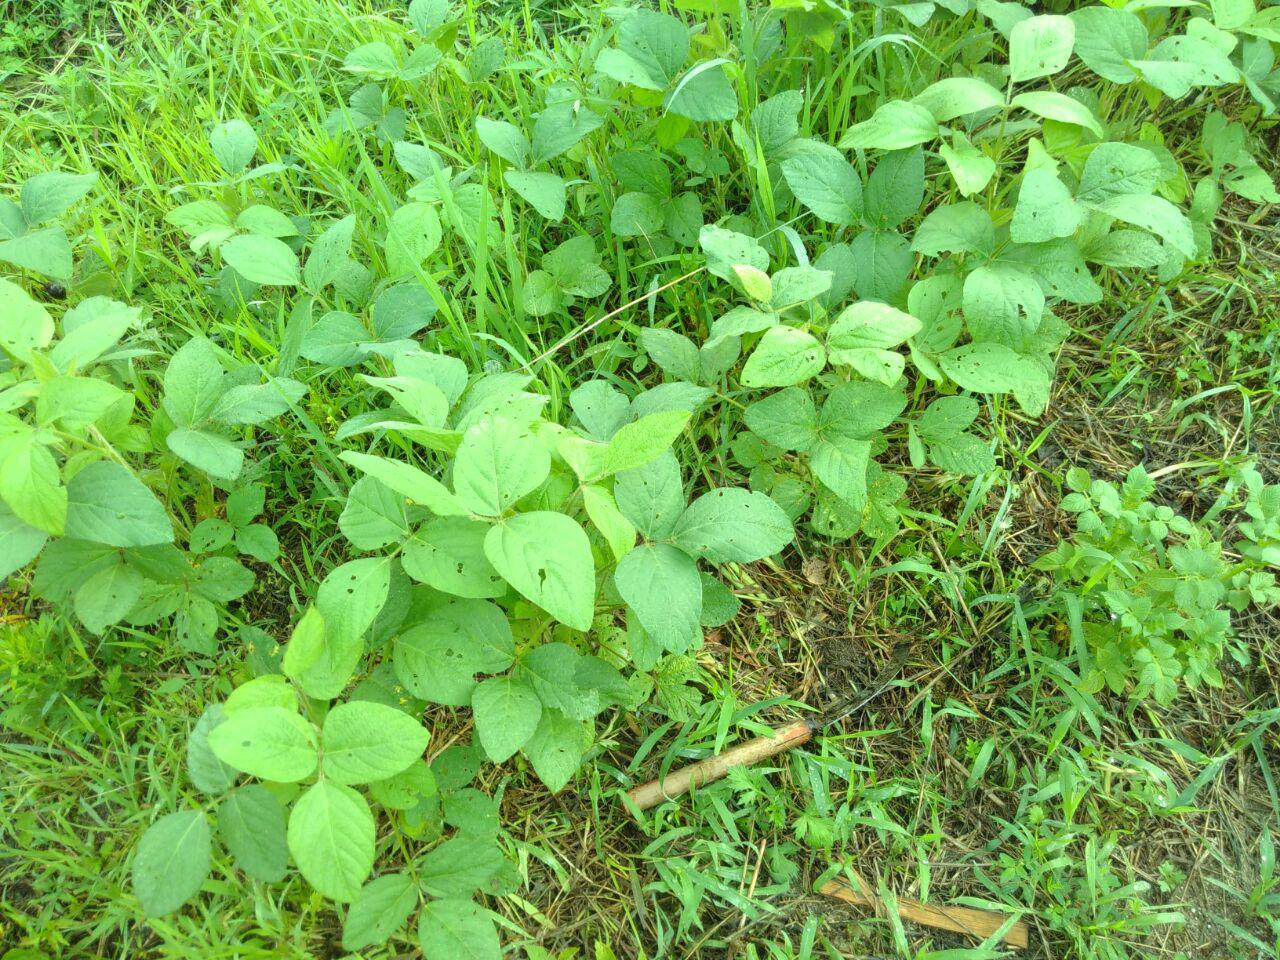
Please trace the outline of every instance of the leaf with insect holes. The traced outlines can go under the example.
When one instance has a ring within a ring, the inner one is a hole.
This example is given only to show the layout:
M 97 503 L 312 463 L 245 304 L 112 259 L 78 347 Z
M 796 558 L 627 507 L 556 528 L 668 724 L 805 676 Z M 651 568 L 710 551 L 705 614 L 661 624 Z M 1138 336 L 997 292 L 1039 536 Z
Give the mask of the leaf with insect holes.
M 808 449 L 817 438 L 817 410 L 809 391 L 796 387 L 789 387 L 752 403 L 745 411 L 744 418 L 749 428 L 759 437 L 783 450 L 803 451 Z
M 1149 46 L 1147 27 L 1136 13 L 1128 10 L 1111 8 L 1104 5 L 1091 5 L 1067 14 L 1075 27 L 1074 51 L 1087 67 L 1104 79 L 1116 84 L 1128 84 L 1137 79 L 1137 74 L 1129 63 L 1143 58 Z
M 538 725 L 530 739 L 524 744 L 523 751 L 539 778 L 554 794 L 567 784 L 580 765 L 585 751 L 583 722 L 564 715 L 559 709 L 544 707 Z
M 281 782 L 295 782 L 307 778 L 315 771 L 318 761 L 315 735 L 311 725 L 292 710 L 279 706 L 247 707 L 230 714 L 209 733 L 209 745 L 219 759 L 238 770 L 263 779 Z
M 498 516 L 545 481 L 550 471 L 550 454 L 530 430 L 502 417 L 493 417 L 481 421 L 466 432 L 456 455 L 453 478 L 456 495 L 469 509 L 478 514 Z
M 510 625 L 500 608 L 483 600 L 450 598 L 432 604 L 429 618 L 402 632 L 394 645 L 394 667 L 401 684 L 416 696 L 446 705 L 463 706 L 468 704 L 475 688 L 477 673 L 498 673 L 511 665 L 515 648 Z
M 520 593 L 557 619 L 576 630 L 588 630 L 594 614 L 595 588 L 594 563 L 588 538 L 577 522 L 562 514 L 546 511 L 535 511 L 507 519 L 491 528 L 485 539 L 485 553 L 493 567 Z
M 821 372 L 826 362 L 825 352 L 820 342 L 809 333 L 789 326 L 778 326 L 767 330 L 752 352 L 742 370 L 741 381 L 745 387 L 789 386 L 811 378 Z
M 1021 82 L 1055 74 L 1065 69 L 1072 53 L 1075 37 L 1075 25 L 1071 19 L 1057 15 L 1041 15 L 1028 18 L 1014 25 L 1009 36 L 1009 64 L 1011 82 Z
M 142 836 L 134 859 L 132 871 L 133 887 L 147 917 L 157 917 L 174 911 L 198 892 L 209 872 L 210 863 L 211 833 L 204 812 L 191 810 L 168 814 L 155 821 Z

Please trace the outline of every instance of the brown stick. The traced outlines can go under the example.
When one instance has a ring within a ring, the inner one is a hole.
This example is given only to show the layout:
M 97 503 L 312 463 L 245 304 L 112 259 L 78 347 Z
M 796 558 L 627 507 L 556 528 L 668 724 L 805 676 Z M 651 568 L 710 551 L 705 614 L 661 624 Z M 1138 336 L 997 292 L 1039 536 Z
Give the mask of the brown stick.
M 665 778 L 654 780 L 631 789 L 627 795 L 640 810 L 647 810 L 666 800 L 681 796 L 693 788 L 721 779 L 732 767 L 746 766 L 787 751 L 807 742 L 813 737 L 814 730 L 809 721 L 802 720 L 776 730 L 770 735 L 759 737 L 704 760 L 669 773 Z
M 904 919 L 924 925 L 970 935 L 983 941 L 1000 929 L 1007 918 L 999 913 L 965 907 L 928 905 L 906 898 L 897 898 L 898 913 Z M 879 903 L 865 892 L 855 890 L 839 879 L 833 879 L 820 888 L 823 894 L 856 905 L 875 908 Z M 1019 920 L 1001 938 L 1013 947 L 1026 948 L 1028 944 L 1028 927 Z

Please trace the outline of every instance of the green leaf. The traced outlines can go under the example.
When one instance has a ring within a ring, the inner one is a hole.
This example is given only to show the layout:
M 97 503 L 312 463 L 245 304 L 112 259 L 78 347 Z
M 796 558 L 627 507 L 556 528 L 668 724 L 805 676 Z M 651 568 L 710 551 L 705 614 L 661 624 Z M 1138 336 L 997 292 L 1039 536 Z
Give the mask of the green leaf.
M 405 570 L 411 577 L 440 591 L 462 597 L 481 598 L 497 597 L 506 592 L 506 584 L 485 557 L 483 544 L 488 525 L 482 522 L 459 517 L 441 517 L 424 524 L 405 542 L 401 559 Z
M 699 233 L 699 242 L 707 258 L 707 270 L 713 275 L 728 280 L 735 279 L 734 267 L 743 263 L 761 270 L 767 270 L 769 263 L 769 255 L 754 238 L 710 224 L 703 226 Z
M 817 411 L 810 393 L 798 387 L 789 387 L 751 404 L 744 413 L 745 422 L 756 435 L 768 442 L 784 450 L 806 451 L 818 437 L 817 428 Z
M 64 281 L 71 279 L 73 271 L 73 252 L 63 227 L 53 226 L 41 230 L 33 231 L 11 239 L 0 241 L 0 262 L 4 262 Z
M 396 209 L 389 221 L 385 245 L 388 274 L 393 277 L 415 273 L 427 257 L 437 249 L 442 237 L 442 229 L 434 205 L 418 202 L 410 202 Z
M 317 591 L 316 604 L 329 633 L 348 638 L 358 638 L 363 636 L 385 604 L 389 590 L 391 561 L 389 557 L 371 557 L 356 560 L 340 565 L 325 576 Z
M 484 887 L 503 866 L 502 852 L 491 837 L 455 836 L 431 850 L 420 862 L 419 882 L 423 889 L 433 896 L 446 898 L 466 896 Z M 476 761 L 477 767 L 481 758 L 477 754 Z
M 1044 312 L 1045 298 L 1042 289 L 1033 277 L 1016 267 L 998 265 L 990 267 L 979 267 L 966 278 L 963 291 L 963 310 L 966 323 L 975 340 L 997 342 L 1017 350 L 1027 347 L 1040 324 Z
M 678 82 L 665 101 L 665 111 L 699 122 L 733 120 L 738 111 L 738 98 L 724 66 L 731 61 L 721 58 L 717 58 L 694 65 Z
M 29 362 L 33 350 L 43 350 L 51 341 L 55 331 L 54 322 L 45 307 L 33 299 L 19 286 L 5 279 L 0 279 L 0 347 L 18 359 Z
M 686 553 L 668 544 L 659 543 L 638 545 L 620 561 L 615 572 L 615 583 L 619 594 L 635 613 L 645 629 L 658 643 L 670 648 L 682 649 L 697 629 L 703 601 L 701 580 L 694 562 Z
M 502 952 L 496 928 L 488 912 L 469 900 L 441 899 L 428 902 L 419 916 L 418 941 L 426 960 L 501 960 Z
M 264 882 L 273 883 L 283 879 L 287 865 L 286 822 L 284 809 L 271 791 L 261 784 L 247 784 L 229 794 L 217 808 L 217 829 L 238 867 L 251 877 Z
M 110 626 L 122 620 L 140 599 L 145 582 L 143 576 L 130 566 L 120 563 L 97 572 L 84 582 L 75 593 L 74 603 L 76 615 L 90 632 L 100 635 Z
M 876 301 L 860 301 L 843 310 L 828 332 L 827 339 L 832 364 L 846 362 L 843 355 L 848 351 L 866 349 L 886 349 L 898 346 L 921 331 L 923 324 L 914 316 Z
M 476 684 L 476 673 L 495 673 L 506 669 L 513 660 L 515 647 L 510 625 L 502 611 L 492 603 L 474 599 L 446 599 L 431 605 L 429 617 L 401 634 L 396 640 L 394 650 L 394 666 L 401 683 L 414 695 L 443 704 L 461 706 L 468 705 Z
M 526 137 L 518 128 L 508 122 L 492 120 L 482 116 L 476 118 L 476 130 L 480 140 L 489 150 L 518 167 L 522 168 L 528 166 L 530 146 Z
M 120 547 L 139 547 L 172 542 L 174 538 L 171 524 L 165 509 L 146 486 L 124 467 L 112 461 L 98 461 L 85 466 L 68 483 L 65 536 Z
M 538 165 L 544 163 L 565 152 L 603 124 L 603 118 L 578 102 L 563 101 L 548 106 L 538 116 L 533 128 L 532 145 L 532 165 Z
M 871 441 L 843 438 L 838 438 L 833 442 L 821 441 L 814 446 L 810 453 L 810 466 L 813 474 L 839 497 L 848 503 L 856 510 L 861 510 L 865 504 L 867 491 L 867 470 L 870 459 Z
M 26 523 L 13 513 L 6 502 L 0 501 L 0 580 L 4 580 L 31 562 L 38 555 L 48 539 L 48 534 Z
M 902 150 L 930 141 L 938 135 L 938 123 L 927 108 L 918 104 L 900 100 L 891 100 L 878 107 L 872 117 L 849 128 L 840 139 L 838 145 L 841 150 L 858 149 Z
M 569 782 L 580 765 L 584 754 L 583 723 L 568 716 L 556 708 L 546 707 L 542 712 L 538 726 L 530 739 L 524 744 L 523 751 L 539 778 L 552 793 L 558 792 Z
M 244 235 L 231 238 L 218 248 L 224 261 L 249 282 L 265 285 L 290 286 L 299 284 L 300 278 L 297 257 L 289 247 L 279 239 L 254 235 Z
M 223 707 L 218 704 L 211 704 L 203 712 L 188 736 L 186 752 L 186 766 L 189 779 L 197 789 L 204 793 L 215 795 L 224 793 L 234 784 L 237 774 L 235 769 L 217 758 L 208 743 L 209 733 L 223 720 Z
M 658 540 L 667 538 L 671 533 L 686 504 L 678 463 L 673 453 L 669 451 L 641 467 L 619 473 L 614 480 L 614 494 L 619 510 L 630 521 L 648 538 Z
M 859 234 L 849 246 L 856 269 L 853 279 L 855 292 L 861 299 L 888 302 L 896 300 L 909 278 L 914 262 L 909 242 L 898 233 L 891 231 L 868 231 Z
M 698 349 L 689 338 L 672 330 L 650 327 L 640 331 L 639 340 L 642 347 L 664 372 L 674 379 L 694 382 L 700 377 L 700 367 Z
M 688 56 L 690 46 L 689 31 L 681 21 L 669 15 L 642 9 L 629 14 L 622 21 L 618 30 L 618 49 L 637 66 L 650 83 L 647 89 L 660 90 L 670 85 L 681 71 Z M 629 79 L 622 82 L 635 83 Z
M 823 370 L 826 360 L 821 343 L 809 333 L 787 326 L 777 326 L 766 331 L 749 357 L 741 372 L 741 381 L 744 386 L 756 388 L 792 385 L 815 376 Z
M 938 123 L 945 123 L 956 118 L 1003 107 L 1004 97 L 998 90 L 983 80 L 970 77 L 950 77 L 935 82 L 913 97 L 911 102 L 926 109 Z
M 209 733 L 209 745 L 218 758 L 236 769 L 262 779 L 283 782 L 295 782 L 309 777 L 315 770 L 318 762 L 314 730 L 309 723 L 292 710 L 279 706 L 246 707 L 231 713 Z
M 337 783 L 351 785 L 385 779 L 401 772 L 422 756 L 429 742 L 429 733 L 415 718 L 395 708 L 368 701 L 352 701 L 332 708 L 325 719 L 321 734 L 322 768 L 325 775 Z
M 895 228 L 917 212 L 923 200 L 925 166 L 923 151 L 917 148 L 892 152 L 882 157 L 869 177 L 864 198 L 864 218 L 869 225 L 877 229 Z
M 1190 259 L 1196 256 L 1197 244 L 1190 222 L 1180 210 L 1167 200 L 1159 196 L 1140 194 L 1128 194 L 1109 198 L 1095 205 L 1096 209 L 1116 219 L 1146 229 L 1162 239 L 1164 243 Z
M 508 759 L 527 742 L 537 728 L 542 712 L 542 704 L 531 686 L 512 675 L 486 679 L 476 686 L 472 694 L 471 701 L 477 733 L 488 757 L 495 763 L 502 763 Z
M 655 197 L 647 193 L 629 192 L 620 196 L 613 206 L 610 216 L 610 230 L 615 236 L 624 237 L 642 236 L 650 237 L 662 232 L 665 222 L 665 215 L 662 203 Z
M 336 280 L 347 261 L 356 220 L 352 214 L 329 225 L 313 244 L 303 271 L 304 282 L 309 291 L 318 292 Z
M 943 143 L 939 148 L 939 154 L 944 159 L 961 195 L 966 197 L 974 195 L 984 189 L 995 172 L 996 166 L 995 161 L 981 150 L 973 145 L 963 134 L 957 131 L 953 135 L 951 144 Z
M 1047 387 L 1048 376 L 1038 367 L 1006 345 L 988 342 L 972 344 L 950 350 L 940 356 L 942 370 L 959 386 L 980 393 L 998 394 L 1020 390 Z
M 378 480 L 388 487 L 414 503 L 424 506 L 439 516 L 466 516 L 469 512 L 467 508 L 443 483 L 421 470 L 409 464 L 353 451 L 343 451 L 338 457 Z
M 1034 91 L 1020 94 L 1013 98 L 1013 105 L 1020 107 L 1040 117 L 1085 128 L 1101 139 L 1105 136 L 1105 131 L 1101 123 L 1089 108 L 1079 101 L 1067 95 L 1048 91 Z
M 604 538 L 615 559 L 620 559 L 635 546 L 637 532 L 635 526 L 620 511 L 612 494 L 605 487 L 595 484 L 587 484 L 582 487 L 582 494 L 584 507 L 592 523 Z
M 776 554 L 794 538 L 794 530 L 785 513 L 766 494 L 734 488 L 712 489 L 694 501 L 679 518 L 672 533 L 674 542 L 688 553 L 716 562 L 751 562 Z
M 1142 59 L 1148 50 L 1148 33 L 1143 21 L 1133 12 L 1100 5 L 1093 5 L 1071 12 L 1069 16 L 1075 26 L 1075 52 L 1087 67 L 1104 79 L 1114 83 L 1128 84 L 1138 76 L 1128 62 Z
M 834 441 L 840 438 L 867 439 L 876 431 L 889 426 L 904 409 L 906 400 L 902 392 L 879 383 L 859 381 L 838 384 L 831 390 L 819 413 L 818 432 L 823 439 Z
M 66 526 L 69 510 L 69 490 L 61 485 L 57 462 L 32 428 L 0 435 L 0 496 L 21 521 L 47 534 L 62 534 Z M 80 533 L 93 532 L 79 526 Z
M 211 836 L 207 820 L 202 811 L 182 811 L 162 816 L 148 828 L 139 842 L 132 869 L 133 887 L 147 917 L 157 917 L 175 911 L 198 892 L 209 872 Z
M 233 480 L 238 477 L 243 467 L 244 453 L 236 444 L 222 435 L 206 430 L 179 428 L 170 432 L 166 438 L 166 445 L 176 455 L 214 478 L 225 480 Z
M 486 536 L 484 546 L 486 556 L 497 571 L 521 594 L 573 629 L 584 631 L 589 629 L 594 614 L 595 582 L 594 564 L 587 535 L 577 523 L 565 515 L 546 511 L 535 511 L 510 518 L 494 526 Z
M 194 337 L 182 346 L 171 358 L 165 368 L 163 409 L 178 427 L 197 427 L 208 420 L 226 392 L 226 376 L 213 345 L 204 337 Z
M 49 358 L 60 371 L 67 372 L 73 367 L 86 368 L 119 342 L 129 329 L 139 324 L 141 308 L 128 306 L 102 296 L 94 296 L 82 301 L 63 316 L 63 338 L 49 349 Z
M 1014 82 L 1021 82 L 1055 74 L 1065 69 L 1072 53 L 1075 35 L 1074 22 L 1065 16 L 1051 15 L 1029 17 L 1014 25 L 1009 36 L 1009 55 L 1010 79 Z
M 372 866 L 375 855 L 375 826 L 374 819 L 363 797 L 349 787 L 322 780 L 308 788 L 295 803 L 288 820 L 287 836 L 288 848 L 301 872 L 315 890 L 334 901 L 349 902 L 356 898 Z
M 995 245 L 995 229 L 989 213 L 982 206 L 970 201 L 934 208 L 917 228 L 912 241 L 912 250 L 935 258 L 944 253 L 974 253 L 984 257 L 990 255 Z
M 313 606 L 308 606 L 291 633 L 289 642 L 286 646 L 281 663 L 281 668 L 284 675 L 295 679 L 316 664 L 323 655 L 325 643 L 325 628 L 322 614 Z
M 1240 73 L 1226 53 L 1207 40 L 1191 36 L 1167 36 L 1150 52 L 1147 59 L 1133 61 L 1132 65 L 1146 81 L 1173 99 L 1180 99 L 1194 88 L 1219 86 L 1239 81 Z
M 492 516 L 498 516 L 545 481 L 550 472 L 550 455 L 529 428 L 500 417 L 491 417 L 481 421 L 467 430 L 457 452 L 453 474 L 454 488 L 458 498 L 474 513 Z
M 822 145 L 783 161 L 782 170 L 786 183 L 798 200 L 820 219 L 841 226 L 852 226 L 861 218 L 863 210 L 863 194 L 862 183 L 856 171 L 835 149 Z
M 505 174 L 505 179 L 508 185 L 540 214 L 548 220 L 557 221 L 563 218 L 565 211 L 565 182 L 559 177 L 551 173 L 508 170 Z
M 1115 196 L 1151 193 L 1163 179 L 1159 160 L 1150 150 L 1131 144 L 1109 142 L 1100 144 L 1091 152 L 1085 162 L 1077 195 L 1078 201 L 1089 204 L 1097 204 Z
M 257 138 L 252 128 L 243 120 L 238 118 L 220 124 L 213 129 L 209 136 L 210 144 L 216 159 L 228 175 L 233 177 L 243 172 L 251 161 L 257 149 Z
M 670 449 L 677 438 L 681 435 L 691 416 L 689 411 L 669 410 L 649 414 L 619 428 L 610 439 L 604 453 L 604 470 L 606 475 L 634 469 L 652 461 Z
M 394 873 L 381 876 L 364 885 L 356 897 L 349 910 L 343 927 L 342 944 L 344 950 L 357 951 L 384 943 L 401 929 L 419 903 L 419 893 L 412 877 L 404 873 Z
M 23 215 L 28 224 L 34 225 L 58 216 L 80 199 L 96 184 L 98 177 L 96 173 L 78 175 L 55 171 L 35 175 L 24 182 L 20 192 L 20 201 Z
M 1030 170 L 1024 175 L 1010 228 L 1010 238 L 1019 243 L 1035 243 L 1072 235 L 1079 227 L 1083 217 L 1083 211 L 1072 197 L 1068 189 L 1050 169 L 1036 168 Z
M 272 529 L 263 524 L 253 524 L 236 531 L 235 538 L 236 549 L 241 553 L 252 557 L 263 563 L 272 563 L 279 557 L 279 540 Z

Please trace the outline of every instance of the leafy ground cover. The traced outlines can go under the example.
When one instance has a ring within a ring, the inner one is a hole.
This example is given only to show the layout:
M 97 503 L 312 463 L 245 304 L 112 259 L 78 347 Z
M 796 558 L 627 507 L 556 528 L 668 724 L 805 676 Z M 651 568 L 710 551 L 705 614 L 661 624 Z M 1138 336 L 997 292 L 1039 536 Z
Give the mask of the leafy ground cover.
M 42 5 L 4 30 L 0 220 L 0 557 L 4 570 L 0 939 L 7 959 L 115 957 L 997 957 L 1002 948 L 903 922 L 897 898 L 981 906 L 1030 924 L 1032 957 L 1274 957 L 1280 937 L 1275 851 L 1280 512 L 1274 167 L 1280 6 L 1241 0 L 1203 4 L 821 3 L 635 5 L 115 1 Z M 909 666 L 887 694 L 800 750 L 640 815 L 621 799 L 625 788 L 828 703 L 868 678 L 906 640 Z M 815 893 L 832 876 L 867 885 L 882 906 L 860 912 Z

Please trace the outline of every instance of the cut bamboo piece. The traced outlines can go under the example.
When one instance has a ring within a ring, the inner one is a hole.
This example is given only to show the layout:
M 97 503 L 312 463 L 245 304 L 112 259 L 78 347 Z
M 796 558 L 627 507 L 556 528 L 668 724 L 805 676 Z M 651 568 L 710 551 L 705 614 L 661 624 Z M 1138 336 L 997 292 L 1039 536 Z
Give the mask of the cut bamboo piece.
M 1008 918 L 1000 913 L 967 907 L 928 905 L 906 898 L 899 897 L 896 902 L 899 915 L 902 919 L 936 928 L 969 935 L 983 941 L 1000 929 Z M 821 888 L 822 894 L 856 905 L 876 909 L 880 902 L 864 891 L 855 890 L 842 880 L 832 879 Z M 1002 936 L 1004 941 L 1017 948 L 1026 948 L 1028 944 L 1028 928 L 1022 921 L 1018 921 Z

